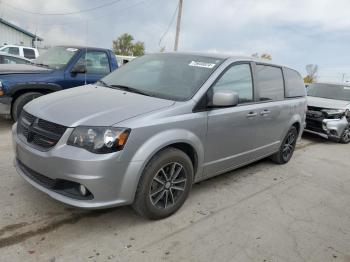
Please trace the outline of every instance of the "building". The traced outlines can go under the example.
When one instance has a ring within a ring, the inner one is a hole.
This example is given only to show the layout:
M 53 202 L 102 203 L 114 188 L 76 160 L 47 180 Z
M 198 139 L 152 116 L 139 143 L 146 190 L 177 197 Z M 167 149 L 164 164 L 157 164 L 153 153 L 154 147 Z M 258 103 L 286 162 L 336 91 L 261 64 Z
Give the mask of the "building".
M 34 34 L 27 31 L 1 18 L 0 19 L 0 46 L 6 44 L 17 45 L 21 45 L 31 47 L 36 47 L 36 43 L 39 41 L 43 41 L 43 39 L 39 37 Z

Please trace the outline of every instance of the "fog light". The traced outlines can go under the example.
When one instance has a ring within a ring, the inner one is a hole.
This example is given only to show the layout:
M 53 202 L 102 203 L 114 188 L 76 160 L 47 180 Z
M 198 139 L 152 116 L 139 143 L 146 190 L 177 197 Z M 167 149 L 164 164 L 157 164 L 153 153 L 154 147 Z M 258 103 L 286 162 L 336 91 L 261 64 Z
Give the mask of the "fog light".
M 322 127 L 324 131 L 328 131 L 327 125 L 324 121 L 322 124 Z
M 87 190 L 85 186 L 81 185 L 79 187 L 79 191 L 82 196 L 85 196 L 87 194 Z

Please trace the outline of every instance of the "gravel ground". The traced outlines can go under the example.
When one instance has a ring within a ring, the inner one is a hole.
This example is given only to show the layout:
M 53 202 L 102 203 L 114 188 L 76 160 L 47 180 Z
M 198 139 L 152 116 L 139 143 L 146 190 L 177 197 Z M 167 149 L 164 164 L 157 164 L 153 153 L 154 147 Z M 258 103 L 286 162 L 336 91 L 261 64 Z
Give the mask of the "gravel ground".
M 35 189 L 18 176 L 13 166 L 13 154 L 10 134 L 11 122 L 0 118 L 0 261 L 178 261 L 315 261 L 350 261 L 350 178 L 349 145 L 336 144 L 313 136 L 307 136 L 302 139 L 291 162 L 281 167 L 265 160 L 194 185 L 191 195 L 183 207 L 172 217 L 159 221 L 149 221 L 136 216 L 131 208 L 125 207 L 99 211 L 85 211 L 69 207 L 53 200 Z

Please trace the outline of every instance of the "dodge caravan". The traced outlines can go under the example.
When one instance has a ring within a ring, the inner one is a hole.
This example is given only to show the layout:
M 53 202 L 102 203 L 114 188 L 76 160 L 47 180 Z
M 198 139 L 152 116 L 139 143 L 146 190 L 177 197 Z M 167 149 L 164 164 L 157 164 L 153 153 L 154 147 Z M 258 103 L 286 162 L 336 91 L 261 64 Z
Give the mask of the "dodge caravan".
M 189 53 L 167 53 L 147 55 L 137 58 L 96 83 L 54 93 L 39 98 L 27 104 L 13 128 L 14 145 L 16 154 L 15 164 L 19 174 L 32 185 L 57 200 L 76 207 L 95 209 L 131 204 L 140 215 L 153 219 L 164 218 L 176 212 L 182 205 L 188 196 L 193 183 L 218 175 L 267 157 L 279 164 L 285 164 L 291 159 L 296 143 L 304 128 L 306 107 L 305 89 L 302 78 L 298 72 L 290 68 L 251 58 Z

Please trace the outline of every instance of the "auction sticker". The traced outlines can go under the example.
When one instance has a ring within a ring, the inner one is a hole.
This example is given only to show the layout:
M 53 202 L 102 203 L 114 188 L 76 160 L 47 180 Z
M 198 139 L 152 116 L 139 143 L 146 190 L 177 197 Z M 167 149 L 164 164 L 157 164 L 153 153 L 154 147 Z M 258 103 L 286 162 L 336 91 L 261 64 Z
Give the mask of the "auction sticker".
M 66 50 L 70 52 L 75 52 L 79 50 L 76 48 L 67 48 Z
M 190 66 L 196 67 L 207 68 L 211 69 L 215 67 L 216 64 L 211 63 L 207 63 L 203 62 L 192 61 L 189 65 Z

